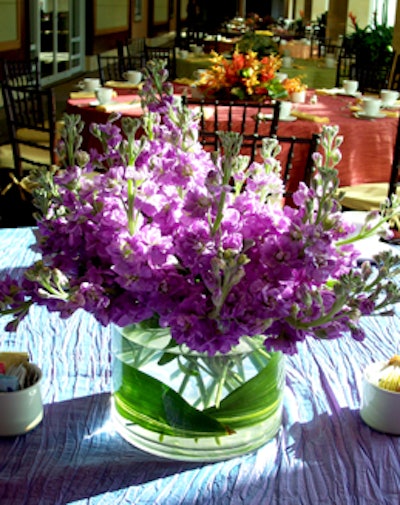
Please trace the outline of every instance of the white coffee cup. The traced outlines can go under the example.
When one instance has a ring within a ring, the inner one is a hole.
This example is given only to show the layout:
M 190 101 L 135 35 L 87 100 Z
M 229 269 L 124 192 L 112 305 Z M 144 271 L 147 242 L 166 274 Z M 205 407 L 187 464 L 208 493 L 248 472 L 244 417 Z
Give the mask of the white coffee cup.
M 207 71 L 207 69 L 198 69 L 193 72 L 193 78 L 196 80 L 200 80 L 202 77 Z
M 382 105 L 385 106 L 393 106 L 395 102 L 399 97 L 400 95 L 398 91 L 386 89 L 382 89 L 380 92 L 380 96 L 382 100 Z
M 26 388 L 12 392 L 0 392 L 0 436 L 14 436 L 26 433 L 34 428 L 40 423 L 43 418 L 43 407 L 40 387 L 42 376 L 41 370 L 35 364 L 29 363 L 26 366 L 28 373 L 36 377 L 35 382 Z
M 189 54 L 189 51 L 183 49 L 180 51 L 180 55 L 182 59 L 187 59 Z
M 325 64 L 326 68 L 335 68 L 336 64 L 336 61 L 334 55 L 330 54 L 327 54 L 325 58 Z
M 125 79 L 130 83 L 134 85 L 137 85 L 141 82 L 142 78 L 142 74 L 140 71 L 134 70 L 129 70 L 123 73 L 124 80 Z
M 378 99 L 371 97 L 364 97 L 362 103 L 362 107 L 364 112 L 366 116 L 370 116 L 373 117 L 378 115 L 380 111 L 380 109 L 382 102 L 380 99 Z
M 193 49 L 193 53 L 196 55 L 198 55 L 202 54 L 203 50 L 202 46 L 195 46 Z
M 279 119 L 287 119 L 290 115 L 292 108 L 292 102 L 288 101 L 282 101 L 281 100 L 280 105 Z
M 113 88 L 101 87 L 97 89 L 96 89 L 95 93 L 96 97 L 100 104 L 107 104 L 111 102 L 112 101 L 113 93 Z
M 80 88 L 88 92 L 92 92 L 94 91 L 101 86 L 99 78 L 85 78 L 79 82 L 78 85 Z
M 279 82 L 282 82 L 288 78 L 288 74 L 286 73 L 280 72 L 276 72 L 275 75 Z
M 353 95 L 357 92 L 359 83 L 355 80 L 344 80 L 343 83 L 343 87 L 345 92 L 349 95 Z
M 285 68 L 291 68 L 292 64 L 292 58 L 289 56 L 284 56 L 282 59 L 282 67 Z

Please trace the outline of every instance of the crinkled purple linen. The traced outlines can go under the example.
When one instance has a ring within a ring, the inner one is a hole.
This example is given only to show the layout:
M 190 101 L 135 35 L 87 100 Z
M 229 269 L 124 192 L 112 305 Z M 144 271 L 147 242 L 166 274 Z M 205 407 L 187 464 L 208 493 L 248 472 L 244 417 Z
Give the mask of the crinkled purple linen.
M 400 438 L 375 432 L 363 423 L 359 414 L 363 368 L 371 362 L 389 358 L 398 351 L 400 339 L 400 316 L 363 319 L 367 335 L 363 342 L 357 342 L 350 337 L 322 342 L 307 340 L 300 344 L 298 354 L 287 357 L 287 383 L 285 393 L 283 424 L 278 436 L 255 453 L 224 462 L 199 464 L 164 460 L 137 450 L 113 431 L 110 416 L 111 367 L 110 329 L 101 327 L 93 318 L 80 310 L 66 320 L 36 305 L 14 334 L 0 329 L 0 351 L 25 350 L 43 370 L 42 391 L 45 413 L 42 423 L 30 433 L 20 437 L 0 438 L 0 505 L 11 505 L 240 505 L 398 505 L 400 501 Z M 30 265 L 35 254 L 27 248 L 34 238 L 30 229 L 2 229 L 0 233 L 0 270 L 2 277 L 8 273 L 18 277 L 21 268 Z

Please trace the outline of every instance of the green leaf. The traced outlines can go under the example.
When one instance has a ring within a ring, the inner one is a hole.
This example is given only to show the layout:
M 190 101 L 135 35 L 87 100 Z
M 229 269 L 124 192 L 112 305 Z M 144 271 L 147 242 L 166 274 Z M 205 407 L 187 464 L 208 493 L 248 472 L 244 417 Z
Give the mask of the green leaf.
M 204 413 L 208 414 L 223 424 L 229 425 L 229 429 L 236 430 L 242 427 L 256 424 L 273 416 L 280 407 L 283 393 L 284 375 L 284 370 L 281 364 L 282 356 L 280 353 L 273 353 L 269 364 L 254 377 L 232 392 L 222 400 L 219 408 L 213 407 L 205 410 Z
M 122 385 L 114 394 L 115 406 L 120 415 L 132 422 L 152 431 L 167 435 L 194 438 L 227 435 L 229 432 L 220 422 L 190 406 L 182 397 L 169 387 L 160 381 L 128 365 L 122 364 Z

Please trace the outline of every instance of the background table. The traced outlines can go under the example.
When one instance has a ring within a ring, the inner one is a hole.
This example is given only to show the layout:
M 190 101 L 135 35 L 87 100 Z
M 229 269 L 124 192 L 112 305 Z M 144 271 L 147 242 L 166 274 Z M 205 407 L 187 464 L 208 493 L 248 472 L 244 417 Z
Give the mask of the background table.
M 339 126 L 339 133 L 345 137 L 341 148 L 342 159 L 338 166 L 341 187 L 354 184 L 374 182 L 384 182 L 389 181 L 398 121 L 398 117 L 388 117 L 381 119 L 368 120 L 355 118 L 351 108 L 356 105 L 356 101 L 353 97 L 341 96 L 317 96 L 318 102 L 314 104 L 310 104 L 310 98 L 315 92 L 309 89 L 306 104 L 294 104 L 294 109 L 319 117 L 327 117 L 330 124 Z M 299 119 L 293 122 L 279 121 L 278 135 L 285 136 L 294 135 L 308 137 L 322 130 L 322 124 L 314 121 Z M 67 112 L 81 115 L 84 122 L 88 125 L 92 122 L 105 123 L 110 114 L 87 105 L 90 100 L 79 100 L 69 100 L 67 104 Z M 300 174 L 296 174 L 296 160 L 294 160 L 291 189 L 296 189 Z M 141 115 L 141 108 L 123 110 L 121 106 L 121 115 Z M 261 125 L 260 134 L 266 134 L 269 130 L 269 121 Z M 84 147 L 91 146 L 92 140 L 85 132 Z M 121 96 L 117 98 L 121 102 L 126 102 L 130 100 L 130 96 Z M 241 117 L 239 111 L 237 121 Z M 176 91 L 181 92 L 182 86 Z
M 287 74 L 290 78 L 292 77 L 301 76 L 304 83 L 311 89 L 326 88 L 331 88 L 335 86 L 336 76 L 336 68 L 330 68 L 326 67 L 324 60 L 318 59 L 299 59 L 294 59 L 290 68 L 282 67 L 279 71 Z
M 353 342 L 349 337 L 334 341 L 307 341 L 300 345 L 298 354 L 287 358 L 287 383 L 285 391 L 283 425 L 277 437 L 253 454 L 214 464 L 186 463 L 163 460 L 135 449 L 114 432 L 109 418 L 111 380 L 110 329 L 101 327 L 87 314 L 79 311 L 66 321 L 43 308 L 35 307 L 16 334 L 8 334 L 0 325 L 0 349 L 29 351 L 31 359 L 43 369 L 42 391 L 45 413 L 42 423 L 30 433 L 20 437 L 0 438 L 0 505 L 154 505 L 339 505 L 398 505 L 400 482 L 400 439 L 373 431 L 362 422 L 359 413 L 362 371 L 370 362 L 390 358 L 400 347 L 400 320 L 398 314 L 391 318 L 366 318 L 363 324 L 367 330 L 367 339 L 362 343 Z M 21 275 L 21 268 L 30 264 L 35 255 L 28 248 L 33 238 L 31 229 L 0 229 L 0 275 L 10 272 L 15 276 Z

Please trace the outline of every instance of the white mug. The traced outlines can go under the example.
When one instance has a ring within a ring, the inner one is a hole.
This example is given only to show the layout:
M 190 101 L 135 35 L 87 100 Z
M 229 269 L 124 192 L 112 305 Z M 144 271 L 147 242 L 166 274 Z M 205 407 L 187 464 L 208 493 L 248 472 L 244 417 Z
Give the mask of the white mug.
M 380 92 L 380 96 L 382 100 L 382 105 L 387 106 L 392 106 L 399 97 L 399 92 L 398 92 L 394 90 L 382 89 Z
M 325 58 L 325 64 L 326 68 L 335 68 L 336 64 L 336 61 L 334 55 L 328 54 Z
M 289 56 L 284 56 L 282 59 L 282 67 L 285 68 L 291 68 L 292 64 L 292 58 Z
M 290 98 L 293 103 L 305 103 L 306 99 L 306 90 L 301 90 L 303 91 L 293 92 L 291 93 Z
M 343 80 L 343 87 L 347 95 L 353 95 L 357 92 L 359 83 L 355 80 Z
M 189 54 L 189 52 L 187 50 L 183 49 L 180 51 L 180 55 L 182 59 L 187 59 Z
M 288 78 L 288 74 L 287 73 L 277 72 L 276 71 L 275 76 L 278 80 L 280 82 L 282 82 Z
M 78 83 L 79 88 L 80 88 L 88 92 L 93 92 L 98 88 L 100 87 L 100 79 L 98 78 L 85 78 Z
M 364 97 L 362 103 L 362 107 L 365 114 L 366 115 L 372 117 L 376 116 L 379 114 L 382 101 L 379 99 L 374 98 L 370 97 Z
M 0 436 L 14 436 L 26 433 L 34 428 L 40 423 L 43 418 L 43 407 L 40 386 L 41 386 L 42 372 L 36 365 L 29 363 L 26 366 L 28 373 L 36 377 L 35 382 L 26 388 L 12 392 L 0 392 Z
M 193 72 L 193 76 L 195 80 L 200 80 L 202 77 L 207 71 L 207 69 L 198 69 Z
M 111 102 L 112 101 L 113 93 L 113 88 L 101 87 L 97 89 L 96 89 L 95 93 L 96 97 L 100 104 L 107 104 Z
M 134 70 L 129 70 L 125 72 L 124 71 L 123 76 L 128 82 L 134 84 L 132 85 L 137 85 L 141 82 L 142 78 L 142 74 L 140 71 Z
M 282 101 L 281 100 L 280 105 L 279 119 L 285 119 L 289 117 L 292 109 L 292 102 L 288 101 Z

